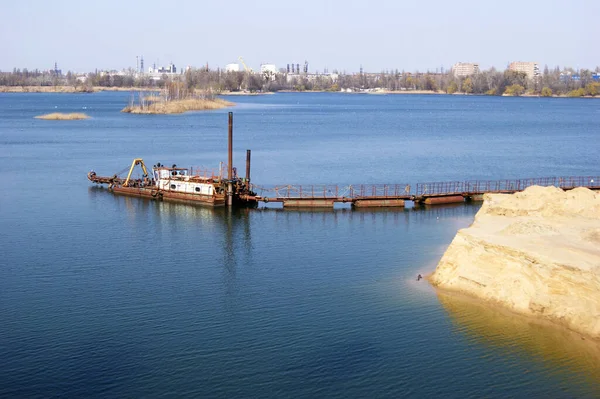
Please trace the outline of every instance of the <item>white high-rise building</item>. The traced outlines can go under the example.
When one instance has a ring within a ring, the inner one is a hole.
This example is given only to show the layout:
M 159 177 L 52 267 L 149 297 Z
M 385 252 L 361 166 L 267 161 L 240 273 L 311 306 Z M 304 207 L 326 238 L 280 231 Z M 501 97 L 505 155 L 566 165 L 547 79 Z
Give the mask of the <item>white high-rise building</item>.
M 479 73 L 479 64 L 475 63 L 468 63 L 461 62 L 454 64 L 452 71 L 455 77 L 463 77 L 473 75 Z
M 519 61 L 517 62 L 511 62 L 508 69 L 511 71 L 521 72 L 526 73 L 527 77 L 531 79 L 540 75 L 539 67 L 538 63 L 534 62 L 523 62 Z

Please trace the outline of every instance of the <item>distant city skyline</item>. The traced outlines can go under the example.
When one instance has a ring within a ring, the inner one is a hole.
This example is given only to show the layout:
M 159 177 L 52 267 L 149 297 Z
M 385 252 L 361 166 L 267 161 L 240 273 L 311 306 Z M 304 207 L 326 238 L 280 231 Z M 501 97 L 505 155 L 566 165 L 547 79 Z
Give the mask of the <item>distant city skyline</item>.
M 358 72 L 361 66 L 366 72 L 379 72 L 383 70 L 430 71 L 449 70 L 456 62 L 476 62 L 482 70 L 492 67 L 503 70 L 513 61 L 536 62 L 541 66 L 583 68 L 593 69 L 600 65 L 595 49 L 600 30 L 595 20 L 600 13 L 600 1 L 580 0 L 559 4 L 538 0 L 528 2 L 509 0 L 494 2 L 432 0 L 428 3 L 389 1 L 316 1 L 290 2 L 267 0 L 255 3 L 232 0 L 225 3 L 204 3 L 181 0 L 170 3 L 162 1 L 127 2 L 108 0 L 98 3 L 58 0 L 51 2 L 36 0 L 3 3 L 4 20 L 0 27 L 0 71 L 10 71 L 14 68 L 49 70 L 57 63 L 61 71 L 88 72 L 95 69 L 118 70 L 136 67 L 136 56 L 144 56 L 145 69 L 155 64 L 166 67 L 172 61 L 181 71 L 185 66 L 221 68 L 243 56 L 247 65 L 257 71 L 264 62 L 284 69 L 288 63 L 309 64 L 310 70 Z

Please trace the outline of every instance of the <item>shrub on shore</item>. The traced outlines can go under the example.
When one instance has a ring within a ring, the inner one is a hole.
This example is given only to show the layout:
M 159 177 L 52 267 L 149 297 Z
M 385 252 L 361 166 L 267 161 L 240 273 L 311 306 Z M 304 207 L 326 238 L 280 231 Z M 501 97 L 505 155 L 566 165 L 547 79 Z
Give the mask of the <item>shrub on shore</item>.
M 518 96 L 522 95 L 525 91 L 524 87 L 518 84 L 513 84 L 511 85 L 506 87 L 504 93 L 504 95 L 513 96 Z
M 567 97 L 582 97 L 586 95 L 586 90 L 583 88 L 578 88 L 580 89 L 573 90 L 567 93 Z
M 548 87 L 544 87 L 541 92 L 541 96 L 544 97 L 551 97 L 553 93 L 552 91 L 553 90 Z
M 449 94 L 453 94 L 457 92 L 458 90 L 458 86 L 456 82 L 455 81 L 451 81 L 446 90 L 446 93 Z
M 594 82 L 587 84 L 585 88 L 587 95 L 593 96 L 593 97 L 599 94 L 600 92 L 600 83 L 598 82 Z

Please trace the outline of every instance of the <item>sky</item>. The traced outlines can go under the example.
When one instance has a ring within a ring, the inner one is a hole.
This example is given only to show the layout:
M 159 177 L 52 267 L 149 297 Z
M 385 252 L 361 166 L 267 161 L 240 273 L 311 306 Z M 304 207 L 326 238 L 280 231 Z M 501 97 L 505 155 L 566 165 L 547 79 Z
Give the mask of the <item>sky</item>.
M 502 71 L 512 61 L 534 61 L 542 65 L 593 69 L 600 65 L 598 41 L 600 37 L 600 0 L 541 1 L 537 0 L 431 0 L 427 1 L 361 0 L 276 0 L 212 0 L 119 0 L 86 1 L 78 0 L 21 0 L 3 2 L 0 12 L 0 71 L 11 71 L 15 68 L 52 69 L 56 61 L 63 71 L 85 72 L 136 67 L 136 56 L 143 56 L 146 69 L 154 64 L 167 66 L 172 61 L 177 67 L 209 65 L 211 69 L 237 62 L 241 55 L 249 67 L 256 69 L 263 63 L 275 64 L 279 69 L 290 63 L 309 64 L 309 72 L 333 71 L 358 72 L 362 66 L 365 72 L 380 72 L 385 70 L 430 71 L 450 68 L 455 62 L 477 62 L 483 70 L 493 66 Z

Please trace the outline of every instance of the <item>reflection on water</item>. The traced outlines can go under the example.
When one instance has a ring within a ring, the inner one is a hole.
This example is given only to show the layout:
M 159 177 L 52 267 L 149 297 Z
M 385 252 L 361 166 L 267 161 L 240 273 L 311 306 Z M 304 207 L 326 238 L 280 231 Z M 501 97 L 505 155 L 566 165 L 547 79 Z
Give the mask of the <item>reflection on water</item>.
M 467 217 L 471 219 L 481 206 L 482 202 L 475 202 L 471 203 L 451 204 L 443 204 L 432 206 L 400 207 L 383 207 L 379 208 L 375 207 L 371 208 L 366 207 L 358 208 L 352 208 L 348 207 L 342 208 L 293 208 L 273 207 L 269 205 L 268 207 L 259 207 L 251 212 L 273 212 L 277 214 L 296 215 L 300 218 L 302 217 L 313 218 L 317 215 L 333 215 L 337 218 L 338 216 L 343 215 L 351 220 L 355 218 L 362 220 L 371 217 L 383 218 L 384 221 L 388 216 L 395 220 L 430 221 L 445 218 L 462 218 Z
M 504 353 L 510 353 L 532 358 L 545 364 L 548 368 L 561 369 L 586 376 L 595 384 L 600 383 L 600 343 L 594 341 L 561 327 L 542 321 L 511 313 L 509 311 L 482 303 L 475 299 L 452 293 L 437 291 L 438 299 L 450 318 L 456 330 L 460 333 L 465 335 L 467 339 L 494 349 L 499 349 Z
M 211 220 L 217 217 L 222 217 L 223 215 L 219 213 L 222 209 L 215 209 L 204 206 L 198 206 L 169 202 L 157 201 L 145 198 L 141 198 L 115 194 L 101 186 L 92 186 L 88 188 L 88 195 L 91 200 L 96 201 L 113 201 L 113 203 L 106 205 L 115 206 L 120 210 L 124 210 L 128 218 L 134 218 L 152 210 L 153 214 L 158 218 L 173 217 L 177 217 L 183 220 Z

